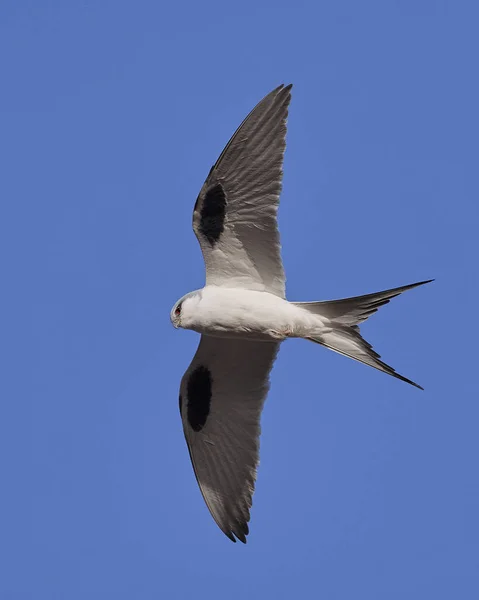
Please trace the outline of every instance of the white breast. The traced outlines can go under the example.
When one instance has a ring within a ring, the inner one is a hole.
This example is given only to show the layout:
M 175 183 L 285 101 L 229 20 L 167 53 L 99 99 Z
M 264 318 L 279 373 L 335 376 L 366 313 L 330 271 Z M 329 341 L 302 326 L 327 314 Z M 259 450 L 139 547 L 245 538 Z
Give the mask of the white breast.
M 308 322 L 315 319 L 309 313 L 270 293 L 242 289 L 207 286 L 201 292 L 201 299 L 197 304 L 188 327 L 200 333 L 220 337 L 239 337 L 258 340 L 281 340 L 287 337 L 301 337 L 305 330 L 313 324 Z

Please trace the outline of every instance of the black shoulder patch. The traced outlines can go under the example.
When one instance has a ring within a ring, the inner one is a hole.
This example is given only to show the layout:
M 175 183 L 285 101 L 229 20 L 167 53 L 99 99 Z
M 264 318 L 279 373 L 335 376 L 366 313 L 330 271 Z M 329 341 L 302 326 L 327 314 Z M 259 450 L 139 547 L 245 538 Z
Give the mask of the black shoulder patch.
M 179 398 L 179 408 L 180 416 L 182 416 L 182 396 L 180 393 Z
M 204 197 L 200 213 L 200 223 L 199 228 L 201 233 L 205 236 L 209 243 L 213 246 L 217 243 L 224 229 L 224 222 L 226 210 L 226 197 L 224 189 L 220 183 L 216 183 L 215 185 L 208 189 Z
M 200 365 L 190 375 L 187 385 L 188 403 L 187 410 L 188 422 L 194 431 L 199 432 L 204 426 L 207 420 L 210 411 L 210 407 L 212 392 L 212 380 L 210 371 L 205 367 Z

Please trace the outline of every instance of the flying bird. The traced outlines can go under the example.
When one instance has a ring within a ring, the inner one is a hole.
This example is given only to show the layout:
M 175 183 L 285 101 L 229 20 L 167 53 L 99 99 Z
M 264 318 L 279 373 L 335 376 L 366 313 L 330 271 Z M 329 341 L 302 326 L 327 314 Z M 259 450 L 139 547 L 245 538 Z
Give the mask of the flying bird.
M 421 389 L 419 385 L 399 374 L 384 362 L 360 334 L 359 325 L 394 297 L 405 291 L 432 281 L 424 281 L 376 293 L 333 301 L 313 302 L 289 302 L 285 296 L 285 276 L 281 257 L 277 215 L 282 182 L 287 117 L 292 85 L 281 85 L 262 99 L 240 125 L 211 169 L 195 203 L 193 214 L 193 228 L 200 244 L 206 267 L 206 284 L 202 289 L 188 293 L 175 303 L 170 316 L 175 328 L 191 329 L 201 334 L 198 349 L 181 382 L 179 404 L 184 432 L 194 470 L 202 495 L 217 525 L 230 540 L 246 542 L 259 455 L 260 415 L 269 387 L 269 375 L 281 343 L 288 338 L 304 338 L 384 372 Z

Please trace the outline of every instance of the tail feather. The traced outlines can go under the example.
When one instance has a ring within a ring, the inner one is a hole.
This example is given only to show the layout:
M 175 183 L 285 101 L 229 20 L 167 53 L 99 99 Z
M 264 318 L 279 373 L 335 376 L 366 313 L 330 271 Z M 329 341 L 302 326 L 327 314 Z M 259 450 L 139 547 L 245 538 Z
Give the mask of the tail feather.
M 358 324 L 364 321 L 392 298 L 412 288 L 428 283 L 433 280 L 429 280 L 376 293 L 333 301 L 294 303 L 300 307 L 327 319 L 330 327 L 318 334 L 314 333 L 305 337 L 306 339 L 322 345 L 334 351 L 370 366 L 421 389 L 422 387 L 409 379 L 399 374 L 390 366 L 380 360 L 380 356 L 360 334 Z
M 354 326 L 348 328 L 336 329 L 320 338 L 308 337 L 306 339 L 322 345 L 338 353 L 363 363 L 423 390 L 424 388 L 411 380 L 396 372 L 395 369 L 380 360 L 380 356 L 365 339 L 361 337 L 358 327 Z
M 297 302 L 295 304 L 311 312 L 335 321 L 343 325 L 357 325 L 365 320 L 393 298 L 410 289 L 432 282 L 434 280 L 428 280 L 404 286 L 370 294 L 337 300 L 317 302 Z

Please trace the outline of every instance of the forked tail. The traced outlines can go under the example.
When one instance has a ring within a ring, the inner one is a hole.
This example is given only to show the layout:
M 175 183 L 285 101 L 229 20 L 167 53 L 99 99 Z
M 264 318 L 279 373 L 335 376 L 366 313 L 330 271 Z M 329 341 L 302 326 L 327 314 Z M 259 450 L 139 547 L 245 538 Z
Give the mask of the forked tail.
M 314 314 L 327 318 L 330 322 L 331 329 L 327 330 L 319 335 L 306 336 L 306 339 L 322 345 L 334 351 L 368 365 L 421 389 L 424 389 L 419 385 L 399 374 L 391 367 L 379 359 L 380 355 L 375 352 L 370 344 L 362 338 L 359 329 L 359 324 L 365 320 L 393 298 L 408 290 L 433 281 L 430 280 L 371 294 L 333 301 L 317 302 L 299 302 L 294 304 Z

